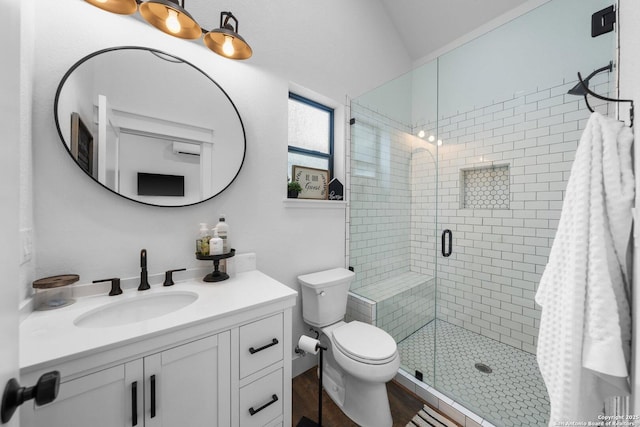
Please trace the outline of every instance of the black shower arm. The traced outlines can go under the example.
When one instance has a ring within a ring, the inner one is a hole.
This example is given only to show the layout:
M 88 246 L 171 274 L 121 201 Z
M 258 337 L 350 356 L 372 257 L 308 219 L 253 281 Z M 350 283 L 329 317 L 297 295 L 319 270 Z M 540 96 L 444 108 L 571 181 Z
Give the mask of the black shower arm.
M 600 68 L 590 73 L 584 81 L 587 82 L 598 73 L 605 71 L 611 72 L 613 69 L 613 63 L 611 60 L 610 63 L 606 66 Z M 584 80 L 580 79 L 582 83 L 583 81 Z M 578 72 L 579 76 L 580 78 L 580 72 L 579 74 Z

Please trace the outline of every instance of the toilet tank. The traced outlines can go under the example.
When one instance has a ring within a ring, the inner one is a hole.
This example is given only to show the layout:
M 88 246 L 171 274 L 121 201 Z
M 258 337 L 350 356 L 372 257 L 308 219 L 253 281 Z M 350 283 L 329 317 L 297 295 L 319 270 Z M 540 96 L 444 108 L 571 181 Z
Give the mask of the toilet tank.
M 300 276 L 299 275 L 298 280 L 301 285 L 302 297 L 303 317 L 306 323 L 318 327 L 323 327 L 337 322 L 343 320 L 346 310 L 348 293 L 350 285 L 355 276 L 355 273 L 345 268 L 334 268 L 336 269 L 327 270 Z

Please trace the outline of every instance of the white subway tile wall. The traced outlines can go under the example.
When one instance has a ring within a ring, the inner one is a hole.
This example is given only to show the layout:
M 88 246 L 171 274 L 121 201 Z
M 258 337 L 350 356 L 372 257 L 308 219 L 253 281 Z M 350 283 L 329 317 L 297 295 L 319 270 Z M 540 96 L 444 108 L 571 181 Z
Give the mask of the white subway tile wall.
M 533 298 L 547 261 L 560 216 L 564 194 L 580 136 L 590 114 L 582 98 L 566 94 L 576 81 L 542 89 L 438 120 L 437 138 L 443 141 L 438 148 L 439 185 L 436 192 L 432 169 L 418 165 L 429 163 L 432 150 L 413 154 L 413 167 L 411 264 L 414 269 L 430 271 L 433 263 L 434 240 L 439 237 L 431 221 L 437 199 L 439 228 L 453 230 L 453 254 L 449 257 L 437 257 L 437 318 L 531 353 L 535 354 L 540 314 Z M 509 209 L 477 209 L 478 200 L 474 201 L 474 209 L 463 209 L 465 184 L 461 179 L 466 177 L 464 171 L 503 168 L 509 165 Z M 606 115 L 613 112 L 611 105 L 594 99 L 589 102 L 596 110 Z M 595 92 L 609 94 L 608 76 L 604 75 L 595 86 Z M 430 123 L 418 125 L 423 129 L 429 129 Z
M 396 341 L 401 341 L 435 318 L 435 281 L 432 274 L 424 274 L 411 271 L 411 196 L 413 191 L 411 173 L 412 154 L 417 138 L 409 134 L 410 128 L 353 103 L 351 116 L 357 118 L 352 126 L 351 157 L 350 227 L 350 265 L 355 268 L 356 278 L 351 287 L 351 292 L 374 304 L 369 308 L 375 312 L 374 316 L 363 315 L 363 303 L 353 296 L 349 297 L 347 320 L 359 320 L 374 317 L 373 323 L 390 333 Z
M 397 337 L 406 337 L 411 328 L 401 318 L 422 311 L 422 319 L 431 319 L 432 295 L 430 278 L 437 269 L 436 317 L 530 353 L 535 353 L 540 313 L 534 301 L 535 290 L 546 265 L 560 215 L 564 193 L 580 136 L 590 114 L 583 99 L 566 93 L 577 82 L 573 81 L 532 91 L 467 111 L 440 117 L 437 123 L 418 123 L 408 127 L 352 101 L 351 116 L 357 120 L 351 127 L 349 262 L 356 270 L 356 278 L 350 290 L 377 302 L 387 301 L 376 306 L 378 327 L 388 319 L 385 329 Z M 376 301 L 375 289 L 393 287 L 393 278 L 408 272 L 426 276 L 420 299 L 431 301 L 420 309 L 409 308 L 408 300 L 388 296 Z M 470 206 L 463 208 L 465 191 L 477 187 L 478 174 L 486 170 L 497 172 L 484 199 L 477 197 Z M 477 207 L 491 198 L 496 187 L 508 186 L 508 205 L 496 210 Z M 447 258 L 439 256 L 440 232 L 449 228 L 453 233 L 453 254 Z M 596 76 L 592 89 L 603 94 L 610 93 L 609 75 Z M 591 98 L 589 103 L 605 116 L 613 112 L 613 106 Z M 413 136 L 411 130 L 422 129 L 435 137 L 433 142 Z
M 409 243 L 411 232 L 410 224 L 411 204 L 411 143 L 410 128 L 352 103 L 352 116 L 357 120 L 351 127 L 350 216 L 350 230 L 349 243 L 350 265 L 355 268 L 356 277 L 351 286 L 352 291 L 408 271 L 411 257 Z

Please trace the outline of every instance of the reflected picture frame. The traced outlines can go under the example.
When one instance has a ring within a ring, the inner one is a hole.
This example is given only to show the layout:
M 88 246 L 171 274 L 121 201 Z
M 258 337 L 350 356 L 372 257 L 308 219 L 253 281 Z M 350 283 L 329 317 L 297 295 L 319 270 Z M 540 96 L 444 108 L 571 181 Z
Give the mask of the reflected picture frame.
M 306 199 L 327 200 L 328 196 L 329 172 L 328 170 L 306 167 L 305 166 L 293 165 L 292 168 L 292 180 L 299 183 L 302 189 L 298 196 L 299 199 Z
M 90 175 L 93 176 L 94 172 L 93 157 L 94 159 L 94 139 L 91 132 L 82 120 L 80 116 L 76 111 L 71 114 L 71 152 L 72 156 L 83 170 Z

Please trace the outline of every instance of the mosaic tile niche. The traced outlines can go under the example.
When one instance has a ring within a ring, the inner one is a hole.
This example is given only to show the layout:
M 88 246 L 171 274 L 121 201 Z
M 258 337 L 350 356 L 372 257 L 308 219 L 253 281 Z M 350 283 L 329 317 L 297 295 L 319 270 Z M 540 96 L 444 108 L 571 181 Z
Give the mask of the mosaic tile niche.
M 509 170 L 508 165 L 500 165 L 487 167 L 461 170 L 461 181 L 463 185 L 462 193 L 461 208 L 474 209 L 509 209 Z

